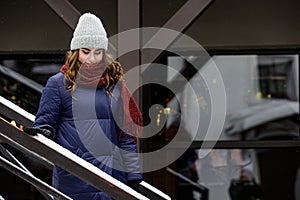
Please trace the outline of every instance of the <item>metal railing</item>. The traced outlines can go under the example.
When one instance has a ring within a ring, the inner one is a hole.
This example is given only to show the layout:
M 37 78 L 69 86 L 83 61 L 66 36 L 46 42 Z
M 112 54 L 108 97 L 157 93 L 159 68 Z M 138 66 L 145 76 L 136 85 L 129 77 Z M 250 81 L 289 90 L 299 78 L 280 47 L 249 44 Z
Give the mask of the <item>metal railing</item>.
M 40 134 L 34 137 L 24 133 L 21 129 L 9 123 L 6 119 L 0 118 L 0 141 L 9 145 L 19 150 L 24 153 L 35 157 L 48 166 L 54 164 L 61 167 L 86 182 L 92 185 L 96 188 L 106 193 L 115 199 L 171 199 L 170 197 L 144 181 L 140 183 L 140 188 L 147 196 L 137 192 L 131 188 L 110 176 L 93 165 L 80 158 L 79 157 Z M 69 198 L 54 188 L 46 184 L 26 170 L 12 162 L 1 157 L 0 160 L 0 165 L 36 187 L 47 198 L 49 194 L 60 199 L 69 199 Z M 0 96 L 0 113 L 6 117 L 14 120 L 17 124 L 21 124 L 24 126 L 31 126 L 34 119 L 34 116 L 20 108 L 16 105 L 5 99 Z

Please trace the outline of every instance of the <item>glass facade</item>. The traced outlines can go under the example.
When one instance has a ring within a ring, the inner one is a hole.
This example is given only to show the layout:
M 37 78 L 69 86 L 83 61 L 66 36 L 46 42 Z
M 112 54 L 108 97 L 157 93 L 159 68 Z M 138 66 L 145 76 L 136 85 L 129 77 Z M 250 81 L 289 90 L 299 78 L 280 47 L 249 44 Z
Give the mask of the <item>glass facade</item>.
M 299 197 L 300 186 L 299 169 L 299 148 L 288 144 L 299 139 L 299 54 L 271 54 L 215 55 L 208 59 L 191 55 L 185 57 L 174 55 L 166 55 L 161 58 L 158 65 L 152 65 L 142 72 L 142 83 L 146 83 L 141 88 L 142 97 L 140 102 L 145 120 L 145 125 L 152 125 L 144 134 L 149 137 L 142 139 L 141 152 L 148 152 L 160 150 L 175 139 L 177 143 L 162 156 L 166 158 L 173 155 L 175 159 L 165 168 L 145 174 L 145 179 L 175 199 L 200 199 L 219 200 L 252 199 L 277 200 L 282 199 L 293 200 Z M 42 88 L 48 77 L 57 72 L 63 63 L 57 54 L 55 59 L 41 58 L 35 59 L 31 57 L 18 59 L 1 60 L 1 68 L 0 81 L 1 87 L 0 94 L 33 114 L 36 112 Z M 256 148 L 246 143 L 239 144 L 243 141 L 255 142 L 267 141 Z M 271 147 L 269 141 L 275 141 L 284 142 L 287 146 L 277 145 Z M 203 149 L 199 142 L 210 141 L 212 145 Z M 217 141 L 232 141 L 230 149 Z M 182 149 L 174 153 L 172 148 L 177 145 Z M 144 165 L 151 165 L 153 160 L 144 160 Z M 218 108 L 218 102 L 227 109 Z M 221 129 L 215 129 L 221 125 Z
M 298 175 L 299 157 L 299 148 L 294 146 L 288 149 L 289 141 L 299 140 L 299 58 L 297 54 L 267 54 L 227 55 L 213 55 L 208 61 L 200 57 L 190 56 L 185 57 L 173 55 L 163 59 L 168 65 L 157 74 L 154 70 L 144 71 L 143 79 L 160 79 L 162 85 L 152 84 L 145 86 L 143 92 L 144 115 L 149 112 L 148 122 L 156 123 L 158 134 L 144 140 L 144 147 L 148 151 L 160 149 L 172 143 L 177 134 L 181 136 L 180 140 L 194 147 L 187 148 L 183 145 L 178 146 L 186 149 L 176 161 L 168 166 L 178 174 L 167 173 L 163 179 L 160 173 L 157 183 L 163 181 L 162 179 L 176 181 L 166 189 L 172 192 L 172 187 L 176 187 L 173 199 L 207 199 L 211 200 L 260 199 L 295 199 L 300 188 Z M 220 133 L 213 132 L 210 126 L 217 126 L 218 117 L 213 117 L 223 115 L 222 111 L 218 112 L 214 99 L 216 97 L 226 101 L 226 111 L 223 125 Z M 212 94 L 215 85 L 219 85 L 222 80 L 226 96 Z M 209 141 L 214 144 L 221 140 L 219 147 L 203 148 L 196 143 L 202 141 Z M 287 146 L 283 148 L 279 146 L 270 146 L 269 141 L 285 141 Z M 207 75 L 210 68 L 217 68 L 221 78 Z M 257 141 L 267 141 L 256 148 L 251 148 L 251 143 Z M 224 144 L 222 149 L 222 142 L 231 141 L 232 146 L 228 149 Z M 239 141 L 249 141 L 250 146 L 246 142 L 240 149 Z M 191 127 L 195 123 L 198 128 L 196 134 Z M 197 108 L 200 114 L 197 116 Z M 190 84 L 190 89 L 186 86 Z

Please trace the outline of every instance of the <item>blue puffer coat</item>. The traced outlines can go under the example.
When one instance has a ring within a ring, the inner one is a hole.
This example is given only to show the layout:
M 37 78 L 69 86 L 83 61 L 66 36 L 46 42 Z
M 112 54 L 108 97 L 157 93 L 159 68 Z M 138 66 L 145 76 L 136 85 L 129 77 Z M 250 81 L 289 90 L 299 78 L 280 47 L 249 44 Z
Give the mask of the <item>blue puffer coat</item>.
M 38 111 L 33 126 L 37 127 L 50 129 L 54 134 L 53 140 L 57 143 L 119 180 L 126 184 L 129 180 L 142 180 L 142 175 L 139 171 L 139 164 L 138 157 L 123 152 L 136 152 L 137 150 L 133 139 L 129 137 L 124 133 L 118 139 L 119 129 L 113 117 L 116 112 L 122 107 L 119 88 L 115 87 L 113 90 L 113 95 L 108 95 L 103 86 L 96 90 L 83 87 L 78 87 L 73 93 L 73 99 L 69 91 L 65 88 L 64 81 L 64 76 L 61 72 L 49 78 L 43 91 Z M 74 199 L 87 200 L 112 199 L 104 193 L 97 190 L 66 171 L 55 165 L 53 172 L 53 186 L 65 194 Z M 121 148 L 126 151 L 120 151 Z

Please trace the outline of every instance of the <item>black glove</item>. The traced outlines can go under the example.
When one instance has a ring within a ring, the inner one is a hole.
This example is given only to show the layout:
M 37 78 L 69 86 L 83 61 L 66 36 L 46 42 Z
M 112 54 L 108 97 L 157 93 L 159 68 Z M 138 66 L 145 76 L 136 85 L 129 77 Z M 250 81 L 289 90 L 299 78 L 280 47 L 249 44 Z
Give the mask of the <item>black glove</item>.
M 130 187 L 134 190 L 140 193 L 140 189 L 139 185 L 141 181 L 142 180 L 130 180 L 132 181 L 128 181 L 128 186 Z
M 35 136 L 38 134 L 38 133 L 43 135 L 48 138 L 52 138 L 53 137 L 53 133 L 50 130 L 46 129 L 39 128 L 33 127 L 24 127 L 23 131 L 24 129 L 24 133 L 25 132 L 30 135 Z

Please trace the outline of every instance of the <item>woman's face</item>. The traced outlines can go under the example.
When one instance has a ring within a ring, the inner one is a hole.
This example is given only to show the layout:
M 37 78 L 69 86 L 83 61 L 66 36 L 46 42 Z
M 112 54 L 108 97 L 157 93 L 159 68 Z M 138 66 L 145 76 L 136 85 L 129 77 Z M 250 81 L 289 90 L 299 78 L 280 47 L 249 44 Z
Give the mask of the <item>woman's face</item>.
M 83 48 L 79 49 L 79 56 L 78 58 L 81 63 L 92 64 L 90 65 L 100 64 L 103 58 L 103 51 L 102 49 L 88 48 Z

